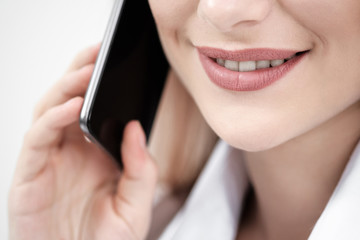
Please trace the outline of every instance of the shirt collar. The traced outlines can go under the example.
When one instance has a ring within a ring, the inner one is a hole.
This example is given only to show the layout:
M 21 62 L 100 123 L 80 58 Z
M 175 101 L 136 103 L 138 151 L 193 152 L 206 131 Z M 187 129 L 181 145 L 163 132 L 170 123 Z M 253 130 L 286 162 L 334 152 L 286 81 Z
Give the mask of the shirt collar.
M 237 233 L 238 219 L 241 211 L 242 203 L 248 184 L 247 176 L 241 159 L 241 152 L 231 147 L 222 141 L 219 141 L 189 195 L 184 205 L 167 227 L 159 239 L 164 240 L 172 239 L 177 240 L 192 240 L 205 239 L 210 240 L 214 239 L 231 240 L 235 238 Z
M 164 240 L 172 239 L 177 240 L 213 239 L 232 240 L 236 238 L 237 231 L 243 202 L 248 186 L 248 180 L 243 161 L 241 158 L 241 151 L 233 148 L 228 145 L 223 141 L 219 141 L 214 150 L 208 162 L 200 175 L 184 205 L 167 227 L 159 239 Z M 326 207 L 317 222 L 308 240 L 317 240 L 360 239 L 360 142 L 352 155 L 340 180 Z
M 318 220 L 308 240 L 335 240 L 342 239 L 351 240 L 360 239 L 360 142 L 359 142 L 352 154 L 352 155 L 346 167 L 338 184 L 333 193 L 322 214 Z

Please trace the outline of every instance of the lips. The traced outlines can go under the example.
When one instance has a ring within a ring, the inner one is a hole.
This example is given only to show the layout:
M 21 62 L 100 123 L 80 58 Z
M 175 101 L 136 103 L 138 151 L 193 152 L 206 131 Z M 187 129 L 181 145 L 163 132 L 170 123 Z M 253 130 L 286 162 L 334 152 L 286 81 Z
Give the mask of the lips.
M 308 51 L 279 50 L 277 49 L 250 49 L 238 51 L 228 51 L 206 47 L 197 47 L 199 57 L 204 69 L 211 81 L 220 87 L 228 90 L 239 91 L 255 91 L 266 87 L 285 76 L 290 71 L 307 55 Z M 246 65 L 261 66 L 257 64 L 266 62 L 277 63 L 274 68 L 271 63 L 268 67 L 254 68 L 245 68 L 247 71 L 242 71 L 242 66 Z M 238 63 L 241 68 L 236 68 Z

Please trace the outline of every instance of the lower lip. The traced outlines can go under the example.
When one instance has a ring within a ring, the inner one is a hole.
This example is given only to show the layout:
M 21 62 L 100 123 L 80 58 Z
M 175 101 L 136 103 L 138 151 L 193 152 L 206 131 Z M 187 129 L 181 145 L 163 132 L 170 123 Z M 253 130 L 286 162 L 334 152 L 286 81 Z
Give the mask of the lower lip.
M 266 68 L 248 72 L 238 72 L 229 70 L 223 67 L 218 64 L 213 60 L 205 55 L 198 52 L 201 62 L 208 76 L 213 83 L 220 87 L 228 90 L 239 91 L 252 91 L 259 90 L 268 86 L 285 76 L 289 72 L 303 59 L 307 52 L 303 53 L 276 67 Z

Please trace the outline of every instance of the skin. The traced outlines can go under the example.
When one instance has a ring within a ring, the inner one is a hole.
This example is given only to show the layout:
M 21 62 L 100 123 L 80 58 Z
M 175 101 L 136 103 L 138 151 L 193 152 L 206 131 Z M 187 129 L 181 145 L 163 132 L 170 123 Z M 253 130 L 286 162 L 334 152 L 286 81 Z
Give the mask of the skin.
M 80 53 L 64 76 L 44 97 L 39 103 L 34 113 L 34 122 L 25 137 L 23 146 L 18 162 L 9 196 L 9 211 L 10 239 L 14 240 L 37 239 L 41 240 L 56 239 L 122 239 L 131 240 L 144 239 L 148 230 L 152 206 L 152 201 L 157 180 L 157 168 L 148 153 L 145 146 L 145 136 L 139 123 L 135 121 L 130 122 L 125 129 L 121 150 L 124 166 L 122 175 L 111 159 L 101 150 L 96 146 L 86 141 L 79 127 L 78 121 L 84 94 L 88 84 L 99 48 L 99 45 L 87 49 Z
M 173 69 L 197 104 L 209 124 L 219 136 L 233 146 L 244 150 L 244 155 L 254 193 L 250 198 L 239 229 L 238 239 L 306 239 L 329 198 L 360 135 L 359 118 L 360 72 L 355 65 L 360 62 L 360 23 L 360 2 L 356 0 L 302 0 L 149 0 L 157 24 L 162 42 Z M 114 168 L 113 163 L 95 146 L 85 141 L 77 123 L 83 95 L 89 80 L 99 46 L 86 50 L 78 56 L 66 74 L 40 101 L 35 111 L 33 124 L 25 138 L 9 196 L 10 239 L 144 239 L 149 225 L 151 205 L 157 178 L 156 167 L 144 146 L 143 133 L 138 123 L 132 121 L 126 128 L 122 148 L 125 169 L 122 175 Z M 252 92 L 233 92 L 219 88 L 210 81 L 202 68 L 194 46 L 210 46 L 229 50 L 264 47 L 294 49 L 298 51 L 311 50 L 304 60 L 281 80 L 264 89 Z
M 244 223 L 239 230 L 239 239 L 305 239 L 325 206 L 360 135 L 359 122 L 360 72 L 357 66 L 360 62 L 360 2 L 356 0 L 339 1 L 335 0 L 197 0 L 170 1 L 166 0 L 149 0 L 167 56 L 179 78 L 196 102 L 208 123 L 219 136 L 231 145 L 245 151 L 244 156 L 255 194 L 249 204 L 251 210 L 243 215 Z M 232 50 L 259 48 L 292 49 L 298 51 L 311 50 L 302 62 L 280 80 L 261 90 L 249 92 L 234 92 L 217 87 L 209 80 L 198 58 L 195 46 L 204 46 Z

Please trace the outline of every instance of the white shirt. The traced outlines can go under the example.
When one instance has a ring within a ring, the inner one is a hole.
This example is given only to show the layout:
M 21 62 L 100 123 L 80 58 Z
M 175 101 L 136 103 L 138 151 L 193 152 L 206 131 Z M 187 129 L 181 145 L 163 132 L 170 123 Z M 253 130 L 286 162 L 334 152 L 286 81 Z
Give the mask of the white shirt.
M 248 185 L 248 181 L 241 157 L 241 151 L 233 148 L 228 145 L 223 141 L 219 141 L 211 155 L 209 160 L 198 179 L 185 202 L 181 208 L 162 233 L 159 240 L 197 240 L 201 239 L 214 240 L 233 240 L 236 238 L 239 218 L 242 210 L 242 204 Z M 324 210 L 317 222 L 308 240 L 360 240 L 360 142 L 355 149 L 339 182 Z

